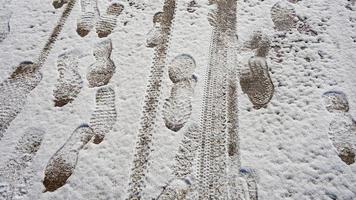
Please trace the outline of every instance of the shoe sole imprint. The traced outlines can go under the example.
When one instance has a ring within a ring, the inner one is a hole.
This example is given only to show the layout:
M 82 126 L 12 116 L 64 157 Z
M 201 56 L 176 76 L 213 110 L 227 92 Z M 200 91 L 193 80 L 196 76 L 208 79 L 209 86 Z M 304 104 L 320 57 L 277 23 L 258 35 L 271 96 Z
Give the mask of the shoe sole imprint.
M 274 28 L 279 31 L 288 31 L 296 27 L 296 12 L 293 6 L 291 5 L 287 2 L 283 1 L 280 1 L 275 4 L 272 7 L 270 13 L 271 11 L 271 18 L 275 26 Z
M 96 60 L 96 62 L 91 65 L 86 76 L 89 84 L 89 87 L 98 87 L 103 86 L 108 84 L 112 77 L 115 72 L 116 67 L 113 61 L 112 61 L 110 57 L 112 52 L 112 44 L 111 39 L 107 39 L 97 44 L 94 50 L 93 54 Z
M 0 94 L 0 141 L 4 135 L 4 134 L 11 123 L 22 110 L 25 107 L 27 95 L 38 85 L 42 78 L 42 74 L 37 70 L 37 66 L 31 62 L 22 62 L 19 66 L 13 73 L 10 77 L 0 84 L 0 91 L 2 91 Z
M 84 124 L 75 129 L 71 135 L 65 143 L 50 159 L 45 169 L 44 176 L 43 184 L 45 187 L 44 193 L 48 191 L 52 192 L 63 186 L 74 171 L 77 164 L 79 152 L 91 139 L 94 135 L 93 130 L 89 126 Z
M 269 74 L 266 60 L 262 57 L 253 57 L 249 59 L 249 64 L 250 72 L 247 74 L 242 74 L 240 78 L 240 84 L 243 92 L 247 94 L 251 102 L 254 106 L 254 108 L 259 109 L 266 106 L 272 98 L 274 93 L 274 86 Z
M 110 87 L 105 87 L 98 89 L 98 90 L 96 94 L 96 107 L 92 116 L 90 119 L 90 125 L 93 130 L 95 134 L 95 136 L 93 141 L 96 145 L 102 142 L 105 136 L 113 127 L 117 119 L 117 114 L 115 106 L 115 94 L 114 90 Z
M 339 113 L 335 115 L 330 123 L 329 128 L 329 138 L 335 148 L 338 155 L 343 162 L 348 165 L 355 163 L 356 147 L 356 121 L 347 113 Z
M 57 64 L 59 75 L 55 88 L 54 93 L 54 101 L 56 107 L 61 107 L 73 101 L 79 94 L 82 87 L 83 83 L 82 79 L 78 71 L 78 56 L 72 51 L 59 55 L 58 58 Z
M 167 99 L 163 106 L 163 117 L 166 127 L 171 130 L 176 132 L 180 130 L 185 124 L 189 120 L 192 110 L 191 99 L 194 93 L 194 89 L 192 85 L 193 80 L 186 80 L 175 83 L 171 89 L 171 93 L 169 98 Z
M 96 25 L 96 31 L 98 35 L 99 38 L 108 37 L 106 36 L 110 35 L 116 26 L 117 22 L 117 18 L 122 12 L 124 8 L 125 7 L 121 4 L 117 3 L 112 3 L 107 9 L 106 14 L 100 16 L 99 20 Z

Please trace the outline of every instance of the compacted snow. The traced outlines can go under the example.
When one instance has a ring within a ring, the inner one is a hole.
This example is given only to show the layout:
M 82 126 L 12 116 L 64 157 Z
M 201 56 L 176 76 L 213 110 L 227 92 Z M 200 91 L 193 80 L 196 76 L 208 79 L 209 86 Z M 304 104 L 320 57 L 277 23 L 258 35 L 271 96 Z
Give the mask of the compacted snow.
M 356 1 L 349 0 L 113 0 L 0 0 L 0 199 L 86 200 L 135 199 L 170 199 L 303 200 L 356 200 Z

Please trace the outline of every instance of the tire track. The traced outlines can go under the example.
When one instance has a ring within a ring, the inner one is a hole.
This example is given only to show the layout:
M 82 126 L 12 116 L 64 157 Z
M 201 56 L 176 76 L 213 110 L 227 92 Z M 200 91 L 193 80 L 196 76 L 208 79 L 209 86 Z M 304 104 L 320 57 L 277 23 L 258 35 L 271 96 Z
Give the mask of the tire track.
M 10 125 L 10 124 L 22 110 L 26 104 L 26 100 L 27 96 L 40 82 L 42 78 L 42 74 L 38 71 L 43 65 L 60 33 L 76 2 L 76 0 L 71 0 L 67 5 L 58 22 L 35 63 L 28 61 L 21 62 L 15 69 L 13 73 L 4 81 L 0 85 L 0 91 L 2 91 L 0 95 L 0 141 L 3 136 L 3 134 Z
M 42 67 L 55 43 L 65 24 L 65 23 L 74 7 L 77 1 L 78 0 L 70 0 L 64 10 L 59 20 L 53 30 L 43 49 L 40 54 L 39 59 L 38 57 L 37 62 L 38 68 Z
M 175 158 L 175 163 L 173 167 L 173 173 L 174 177 L 163 189 L 163 190 L 157 198 L 157 200 L 174 199 L 186 199 L 188 195 L 192 190 L 193 180 L 194 180 L 193 167 L 194 163 L 196 159 L 196 155 L 198 147 L 199 139 L 199 126 L 193 123 L 184 131 L 184 135 L 177 152 Z
M 152 147 L 153 131 L 155 124 L 156 116 L 160 98 L 162 77 L 163 75 L 163 69 L 165 66 L 166 57 L 170 35 L 172 23 L 174 17 L 176 4 L 176 0 L 165 0 L 163 10 L 161 21 L 161 36 L 162 42 L 155 47 L 155 52 L 153 64 L 151 68 L 148 85 L 147 86 L 140 126 L 138 134 L 138 140 L 136 144 L 136 150 L 132 166 L 129 184 L 128 199 L 141 199 L 141 194 L 144 187 L 145 187 L 144 182 L 148 165 L 148 158 Z
M 230 45 L 232 45 L 234 40 L 236 28 L 236 1 L 232 0 L 222 1 L 210 1 L 218 7 L 209 15 L 209 21 L 213 28 L 212 36 L 212 40 L 210 48 L 210 62 L 206 74 L 206 78 L 204 98 L 201 121 L 201 136 L 200 151 L 198 155 L 198 172 L 197 172 L 199 199 L 227 199 L 227 150 L 227 142 L 228 134 L 226 130 L 227 126 L 227 122 L 226 117 L 227 113 L 228 71 L 225 67 L 232 62 L 229 51 L 231 51 Z
M 237 199 L 240 194 L 239 179 L 239 170 L 241 165 L 240 158 L 239 140 L 238 112 L 238 95 L 237 90 L 238 86 L 237 75 L 235 71 L 231 71 L 229 74 L 228 85 L 227 109 L 227 134 L 228 140 L 227 138 L 228 164 L 228 199 L 231 200 Z

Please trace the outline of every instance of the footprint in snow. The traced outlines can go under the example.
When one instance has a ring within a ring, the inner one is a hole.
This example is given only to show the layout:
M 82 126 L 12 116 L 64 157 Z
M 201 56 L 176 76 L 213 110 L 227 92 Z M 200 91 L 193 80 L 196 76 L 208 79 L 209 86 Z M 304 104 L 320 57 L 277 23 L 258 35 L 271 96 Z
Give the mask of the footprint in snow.
M 333 115 L 332 120 L 329 126 L 329 137 L 338 155 L 342 161 L 348 165 L 355 163 L 356 145 L 356 122 L 349 113 L 349 104 L 346 96 L 343 92 L 337 91 L 328 91 L 323 94 L 322 98 L 327 111 Z

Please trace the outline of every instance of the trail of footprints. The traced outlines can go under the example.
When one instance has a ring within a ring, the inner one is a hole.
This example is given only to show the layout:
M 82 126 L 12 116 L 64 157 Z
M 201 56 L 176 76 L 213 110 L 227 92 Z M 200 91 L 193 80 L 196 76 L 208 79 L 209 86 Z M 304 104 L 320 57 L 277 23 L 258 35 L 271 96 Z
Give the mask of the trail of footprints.
M 0 141 L 8 126 L 9 128 L 10 124 L 22 110 L 26 104 L 26 100 L 27 96 L 40 82 L 42 78 L 42 74 L 40 73 L 40 69 L 44 63 L 61 31 L 75 4 L 77 0 L 70 0 L 68 3 L 51 35 L 50 36 L 40 54 L 38 59 L 35 63 L 28 61 L 21 62 L 14 70 L 10 77 L 4 80 L 0 85 L 0 90 L 2 91 L 0 95 Z
M 337 91 L 327 91 L 322 96 L 326 109 L 333 117 L 329 127 L 329 137 L 332 143 L 335 148 L 338 155 L 342 161 L 348 165 L 355 163 L 356 147 L 356 122 L 348 112 L 349 110 L 349 104 L 346 96 L 343 92 Z
M 4 166 L 1 166 L 0 171 L 0 198 L 6 200 L 10 200 L 15 199 L 22 198 L 27 195 L 28 191 L 26 190 L 32 185 L 33 172 L 28 169 L 32 161 L 40 147 L 45 133 L 43 130 L 35 128 L 27 128 L 24 133 L 17 143 L 11 157 L 8 161 L 4 162 Z
M 77 33 L 82 37 L 84 37 L 95 27 L 98 37 L 101 38 L 106 37 L 112 33 L 117 24 L 117 17 L 121 14 L 125 7 L 121 4 L 116 2 L 112 2 L 107 8 L 106 13 L 100 14 L 97 3 L 97 0 L 81 0 L 81 15 L 78 19 L 77 26 Z
M 73 51 L 69 51 L 58 56 L 57 66 L 58 66 L 59 77 L 58 77 L 54 92 L 54 98 L 55 106 L 61 107 L 73 101 L 78 95 L 82 87 L 83 83 L 82 79 L 78 71 L 78 55 Z
M 53 191 L 64 185 L 75 169 L 78 158 L 79 151 L 94 137 L 93 142 L 97 144 L 102 141 L 106 133 L 110 131 L 116 120 L 115 99 L 114 91 L 110 88 L 99 88 L 96 97 L 97 106 L 90 121 L 92 128 L 85 124 L 79 127 L 75 130 L 67 141 L 50 159 L 45 170 L 45 175 L 43 183 L 47 191 Z M 72 0 L 70 1 L 55 1 L 53 2 L 56 7 L 61 7 L 63 4 L 68 3 L 57 25 L 40 55 L 37 63 L 27 62 L 22 62 L 15 70 L 7 80 L 0 84 L 2 92 L 0 96 L 0 118 L 1 122 L 0 133 L 0 139 L 12 121 L 22 109 L 26 102 L 26 98 L 27 94 L 36 87 L 41 80 L 42 76 L 39 70 L 41 66 L 45 61 L 51 49 L 74 5 L 76 1 Z M 68 52 L 59 56 L 58 61 L 59 78 L 54 93 L 56 106 L 62 106 L 74 100 L 80 90 L 82 83 L 80 76 L 77 71 L 77 62 L 73 52 Z M 112 48 L 111 44 L 111 40 L 105 40 L 97 45 L 94 55 L 97 59 L 97 63 L 92 64 L 87 77 L 91 87 L 98 87 L 107 84 L 113 75 L 115 67 L 110 57 Z M 11 169 L 9 166 L 17 173 L 25 168 L 27 164 L 22 160 L 26 158 L 28 163 L 36 152 L 41 141 L 35 140 L 36 145 L 31 149 L 31 144 L 27 145 L 26 149 L 21 150 L 21 146 L 17 148 L 25 157 L 20 157 L 12 162 L 9 162 L 7 169 Z M 7 183 L 1 185 L 1 195 L 8 199 L 12 199 L 14 194 L 12 186 Z M 33 130 L 25 135 L 32 138 L 32 132 L 41 134 L 41 131 Z M 27 151 L 30 151 L 34 154 L 27 155 Z M 10 179 L 11 184 L 14 180 Z M 4 174 L 4 170 L 2 170 L 2 175 Z
M 106 86 L 98 89 L 96 96 L 96 107 L 90 119 L 90 125 L 84 124 L 75 129 L 62 147 L 51 157 L 46 167 L 43 183 L 46 189 L 45 191 L 54 191 L 63 186 L 67 181 L 69 177 L 73 174 L 76 167 L 80 150 L 91 140 L 93 139 L 93 143 L 98 144 L 102 142 L 105 136 L 112 128 L 116 121 L 117 115 L 115 104 L 115 94 L 113 88 Z
M 157 199 L 185 199 L 194 188 L 199 190 L 199 199 L 222 199 L 226 197 L 222 194 L 226 186 L 219 184 L 220 179 L 226 179 L 225 169 L 230 166 L 225 162 L 233 162 L 240 166 L 239 159 L 237 124 L 237 106 L 233 103 L 237 102 L 236 84 L 231 84 L 226 71 L 215 68 L 223 63 L 226 56 L 222 49 L 228 48 L 220 42 L 227 39 L 219 31 L 228 28 L 224 14 L 235 7 L 234 2 L 229 0 L 225 2 L 211 1 L 217 4 L 217 11 L 212 15 L 211 22 L 215 25 L 211 48 L 211 62 L 207 76 L 205 101 L 200 126 L 193 124 L 186 129 L 175 159 L 176 163 L 173 170 L 174 179 L 169 182 Z M 88 125 L 84 124 L 75 129 L 63 146 L 51 157 L 46 167 L 43 183 L 47 191 L 54 191 L 63 186 L 75 170 L 79 153 L 92 138 L 95 144 L 99 144 L 114 125 L 117 117 L 114 90 L 109 87 L 100 87 L 108 84 L 115 70 L 115 66 L 110 57 L 112 49 L 111 39 L 99 43 L 94 51 L 96 62 L 90 66 L 87 77 L 90 87 L 99 87 L 96 96 L 96 107 Z M 146 170 L 153 128 L 160 89 L 161 79 L 175 7 L 175 0 L 166 0 L 163 11 L 154 16 L 154 26 L 147 41 L 147 46 L 156 48 L 156 55 L 149 82 L 137 147 L 132 173 L 130 178 L 129 199 L 140 199 Z M 0 139 L 12 121 L 21 110 L 26 102 L 26 95 L 37 86 L 41 79 L 39 68 L 46 58 L 64 23 L 63 21 L 45 47 L 39 63 L 25 62 L 20 64 L 10 78 L 0 84 L 0 90 L 4 92 L 0 96 Z M 173 131 L 178 131 L 184 127 L 191 115 L 191 99 L 193 95 L 196 78 L 193 74 L 195 62 L 191 56 L 183 54 L 176 57 L 169 65 L 169 77 L 173 83 L 170 96 L 164 104 L 163 117 L 167 128 Z M 252 50 L 256 50 L 255 56 L 248 60 L 249 71 L 240 75 L 241 88 L 257 109 L 268 105 L 274 93 L 274 87 L 269 74 L 266 59 L 270 46 L 269 38 L 260 32 L 256 32 L 246 46 Z M 329 136 L 341 160 L 349 165 L 355 163 L 356 139 L 356 121 L 348 114 L 349 106 L 345 93 L 334 91 L 323 93 L 323 98 L 327 110 L 335 116 L 330 125 Z M 0 197 L 10 199 L 17 194 L 15 185 L 21 182 L 21 176 L 15 177 L 27 167 L 40 146 L 44 132 L 37 129 L 29 129 L 16 147 L 15 158 L 7 162 L 6 167 L 0 169 L 0 174 L 7 182 L 0 182 Z M 56 106 L 62 106 L 74 100 L 82 87 L 81 78 L 77 71 L 77 61 L 69 52 L 58 56 L 58 65 L 59 77 L 54 94 Z M 251 169 L 240 168 L 238 183 L 227 183 L 238 188 L 237 197 L 230 196 L 229 199 L 258 200 L 256 173 Z M 296 27 L 297 20 L 294 8 L 279 1 L 271 8 L 271 17 L 277 31 L 287 31 Z M 94 26 L 94 20 L 98 17 L 97 2 L 93 0 L 82 0 L 82 14 L 78 22 L 77 33 L 84 38 Z M 116 25 L 116 18 L 124 10 L 121 4 L 113 3 L 95 25 L 99 37 L 106 37 L 111 33 Z M 53 4 L 57 9 L 69 2 L 68 8 L 63 15 L 67 17 L 76 1 L 62 0 L 54 0 Z M 6 30 L 0 24 L 0 43 L 6 36 Z M 225 116 L 225 122 L 214 121 L 220 116 Z M 194 7 L 196 1 L 191 1 L 190 7 Z M 223 160 L 226 154 L 231 160 Z M 213 133 L 222 135 L 212 137 Z M 188 12 L 195 12 L 191 8 Z M 226 90 L 226 94 L 221 93 Z
M 163 107 L 163 117 L 167 128 L 173 131 L 179 131 L 189 119 L 192 111 L 191 99 L 193 95 L 196 79 L 193 73 L 195 67 L 195 62 L 193 58 L 189 55 L 185 54 L 181 54 L 174 58 L 170 64 L 168 70 L 170 79 L 173 83 L 170 96 L 166 101 Z

